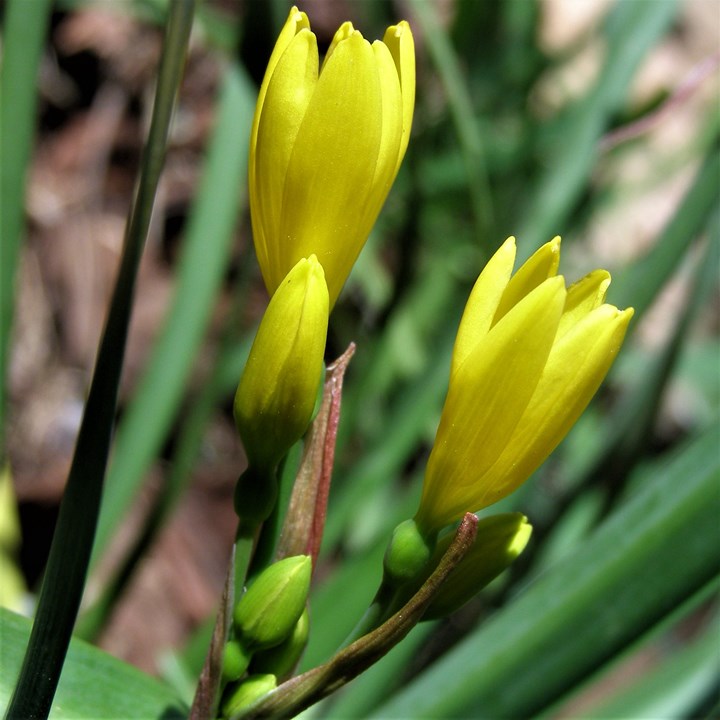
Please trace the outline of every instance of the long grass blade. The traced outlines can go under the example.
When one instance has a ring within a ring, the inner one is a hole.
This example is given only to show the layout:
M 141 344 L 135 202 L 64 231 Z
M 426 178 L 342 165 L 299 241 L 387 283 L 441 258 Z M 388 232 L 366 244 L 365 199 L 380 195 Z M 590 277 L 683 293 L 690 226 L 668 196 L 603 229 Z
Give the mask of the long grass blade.
M 673 457 L 657 462 L 642 488 L 569 558 L 539 578 L 522 596 L 410 683 L 389 702 L 380 707 L 373 717 L 534 717 L 685 602 L 715 577 L 720 560 L 720 530 L 716 522 L 720 512 L 720 458 L 717 452 L 717 425 Z M 500 687 L 512 692 L 497 692 Z
M 107 490 L 99 522 L 92 562 L 93 567 L 103 554 L 141 484 L 147 469 L 167 436 L 181 402 L 186 382 L 209 320 L 215 299 L 225 273 L 233 238 L 233 232 L 241 201 L 241 178 L 246 168 L 248 146 L 246 142 L 254 108 L 254 92 L 248 78 L 238 66 L 231 66 L 225 79 L 217 124 L 209 152 L 207 167 L 192 213 L 180 261 L 178 283 L 172 307 L 133 402 L 118 429 L 113 459 L 108 473 Z
M 478 241 L 484 254 L 489 257 L 495 247 L 491 231 L 494 221 L 493 199 L 486 164 L 484 142 L 468 90 L 462 79 L 461 65 L 446 31 L 441 27 L 435 14 L 435 4 L 421 0 L 413 0 L 412 5 L 414 16 L 422 30 L 428 50 L 443 82 L 448 98 L 449 109 L 463 154 L 467 176 L 467 187 L 470 197 Z
M 4 18 L 2 73 L 0 80 L 0 336 L 0 464 L 4 461 L 5 450 L 4 435 L 5 428 L 6 384 L 10 350 L 10 336 L 13 317 L 16 268 L 24 231 L 25 193 L 25 179 L 34 134 L 37 99 L 37 74 L 51 7 L 51 0 L 37 0 L 29 3 L 22 0 L 9 0 L 6 6 Z
M 114 418 L 117 393 L 122 366 L 137 272 L 149 225 L 155 195 L 164 160 L 167 136 L 175 98 L 182 74 L 194 9 L 194 0 L 177 0 L 171 3 L 148 142 L 144 154 L 139 185 L 128 224 L 120 268 L 105 328 L 52 544 L 35 620 L 18 681 L 7 714 L 7 718 L 44 718 L 48 716 L 64 662 L 83 591 L 99 510 Z

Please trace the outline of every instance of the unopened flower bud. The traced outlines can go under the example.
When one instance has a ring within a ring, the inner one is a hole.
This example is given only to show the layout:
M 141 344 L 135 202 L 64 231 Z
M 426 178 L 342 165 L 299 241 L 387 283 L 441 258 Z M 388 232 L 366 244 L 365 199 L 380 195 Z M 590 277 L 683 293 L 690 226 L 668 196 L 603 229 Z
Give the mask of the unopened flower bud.
M 395 585 L 402 585 L 413 579 L 421 572 L 428 562 L 432 553 L 433 545 L 423 536 L 414 520 L 406 520 L 398 525 L 394 530 L 384 558 L 385 578 Z
M 244 674 L 247 669 L 250 658 L 241 644 L 236 640 L 230 640 L 225 646 L 223 656 L 222 677 L 225 682 L 236 681 Z
M 532 527 L 522 513 L 504 513 L 484 518 L 479 521 L 474 544 L 443 584 L 424 615 L 422 620 L 431 620 L 445 617 L 461 607 L 470 600 L 509 566 L 525 548 L 532 532 Z M 422 577 L 417 579 L 407 590 L 407 600 L 414 594 L 439 563 L 453 537 L 452 532 L 441 539 Z
M 260 675 L 251 675 L 226 693 L 226 699 L 222 702 L 221 712 L 222 718 L 229 718 L 237 714 L 249 706 L 254 702 L 273 690 L 277 687 L 277 680 L 275 676 L 270 674 L 264 674 Z
M 265 569 L 256 579 L 235 607 L 234 616 L 234 628 L 239 641 L 247 649 L 253 652 L 278 645 L 290 636 L 305 608 L 311 577 L 311 560 L 309 556 L 301 555 L 283 559 Z
M 259 652 L 252 657 L 251 673 L 271 673 L 280 678 L 286 676 L 293 670 L 300 658 L 306 646 L 309 634 L 309 616 L 306 609 L 300 617 L 289 637 L 275 647 Z
M 257 333 L 235 397 L 234 406 L 235 420 L 251 466 L 263 472 L 273 471 L 292 446 L 301 438 L 310 423 L 321 379 L 329 310 L 328 292 L 322 266 L 312 254 L 308 259 L 301 259 L 291 270 L 272 296 Z

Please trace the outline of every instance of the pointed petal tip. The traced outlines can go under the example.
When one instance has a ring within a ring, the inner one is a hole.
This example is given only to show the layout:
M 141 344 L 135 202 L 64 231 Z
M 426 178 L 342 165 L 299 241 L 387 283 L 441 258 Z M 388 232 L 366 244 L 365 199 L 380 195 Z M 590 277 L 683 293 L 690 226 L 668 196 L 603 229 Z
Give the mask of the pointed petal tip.
M 310 24 L 309 19 L 307 15 L 304 11 L 300 11 L 297 6 L 292 6 L 288 15 L 286 22 L 286 24 L 294 23 L 296 32 L 305 28 L 310 29 Z

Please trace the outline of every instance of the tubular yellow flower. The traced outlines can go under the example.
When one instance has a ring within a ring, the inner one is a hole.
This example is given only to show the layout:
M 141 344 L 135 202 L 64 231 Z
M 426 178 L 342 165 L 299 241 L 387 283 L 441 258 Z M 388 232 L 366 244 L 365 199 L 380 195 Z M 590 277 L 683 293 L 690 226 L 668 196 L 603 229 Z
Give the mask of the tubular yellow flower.
M 328 295 L 323 270 L 315 256 L 311 255 L 309 259 L 301 259 L 292 269 L 271 299 L 259 328 L 235 396 L 234 409 L 235 420 L 249 459 L 250 466 L 258 470 L 272 471 L 292 445 L 304 434 L 311 419 L 321 378 L 329 312 Z
M 368 42 L 348 21 L 338 29 L 320 71 L 317 44 L 306 14 L 293 7 L 272 53 L 259 94 L 251 135 L 249 163 L 249 194 L 255 247 L 266 286 L 271 295 L 298 259 L 316 254 L 325 271 L 332 307 L 374 223 L 396 175 L 407 146 L 413 112 L 415 88 L 414 45 L 410 28 L 405 20 L 387 29 L 383 41 Z
M 449 389 L 425 477 L 420 507 L 415 519 L 422 532 L 430 535 L 468 511 L 476 511 L 488 506 L 515 490 L 546 458 L 566 434 L 594 395 L 620 349 L 633 309 L 621 311 L 603 302 L 610 279 L 608 272 L 597 269 L 567 289 L 562 277 L 556 275 L 559 261 L 560 238 L 555 238 L 541 248 L 512 276 L 516 243 L 510 237 L 490 260 L 475 284 L 461 321 L 453 353 Z

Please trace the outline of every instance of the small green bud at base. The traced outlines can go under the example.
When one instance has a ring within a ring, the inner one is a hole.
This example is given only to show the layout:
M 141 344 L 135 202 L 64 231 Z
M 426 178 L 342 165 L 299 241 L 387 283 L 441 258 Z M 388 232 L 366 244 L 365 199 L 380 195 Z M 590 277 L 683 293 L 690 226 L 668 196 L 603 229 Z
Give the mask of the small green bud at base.
M 395 586 L 403 585 L 417 576 L 423 569 L 429 560 L 435 543 L 429 540 L 423 536 L 414 520 L 410 519 L 399 524 L 395 529 L 385 554 L 384 563 L 385 579 Z
M 280 644 L 274 647 L 258 653 L 253 656 L 251 666 L 251 673 L 271 673 L 280 679 L 291 673 L 301 656 L 306 646 L 309 634 L 309 616 L 306 609 L 296 624 L 290 636 Z
M 231 640 L 226 645 L 224 649 L 223 656 L 222 677 L 225 682 L 236 681 L 246 672 L 251 657 L 237 640 Z
M 272 512 L 277 501 L 278 491 L 278 484 L 274 471 L 261 471 L 249 466 L 240 476 L 235 488 L 234 499 L 234 508 L 240 519 L 251 526 L 258 526 L 268 518 Z
M 446 617 L 469 601 L 501 573 L 508 568 L 525 547 L 533 530 L 522 513 L 504 513 L 482 518 L 478 523 L 476 539 L 472 547 L 442 585 L 423 617 L 424 621 Z M 437 566 L 453 537 L 451 533 L 439 540 L 431 559 L 423 573 L 403 590 L 403 596 L 406 602 L 417 590 Z
M 249 676 L 243 681 L 227 691 L 221 707 L 221 716 L 224 718 L 229 718 L 237 714 L 249 706 L 254 702 L 273 690 L 277 687 L 277 680 L 274 675 L 266 674 Z
M 303 555 L 283 559 L 263 570 L 234 608 L 234 626 L 235 632 L 242 644 L 253 652 L 278 645 L 289 637 L 305 608 L 310 585 L 312 563 L 309 556 Z

